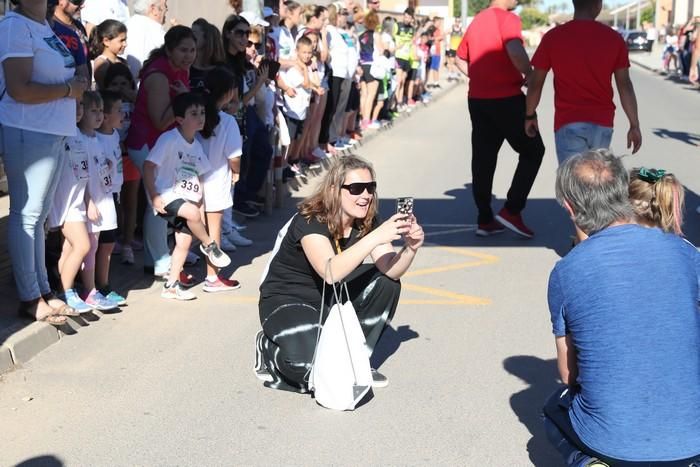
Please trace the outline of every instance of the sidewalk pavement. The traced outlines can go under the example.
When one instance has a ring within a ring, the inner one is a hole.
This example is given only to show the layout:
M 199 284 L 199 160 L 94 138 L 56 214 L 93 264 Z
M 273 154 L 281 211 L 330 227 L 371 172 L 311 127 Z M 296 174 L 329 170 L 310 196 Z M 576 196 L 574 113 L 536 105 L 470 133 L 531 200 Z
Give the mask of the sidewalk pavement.
M 629 51 L 629 59 L 631 63 L 652 72 L 664 77 L 668 81 L 676 82 L 675 83 L 698 88 L 698 86 L 689 82 L 687 79 L 680 76 L 674 72 L 666 72 L 663 68 L 662 55 L 663 51 L 661 45 L 656 45 L 651 52 L 635 51 Z
M 77 334 L 81 327 L 93 325 L 103 319 L 109 318 L 116 319 L 121 309 L 110 312 L 93 311 L 74 318 L 69 316 L 66 324 L 59 327 L 17 316 L 18 301 L 7 244 L 7 228 L 9 208 L 9 197 L 0 187 L 0 375 L 21 366 L 45 349 L 63 338 Z M 162 284 L 143 274 L 142 254 L 136 254 L 136 264 L 129 266 L 122 265 L 119 256 L 113 255 L 110 272 L 112 287 L 127 298 L 133 293 L 158 293 Z M 262 215 L 249 224 L 251 228 L 244 232 L 246 236 L 250 236 L 256 241 L 251 248 L 240 248 L 231 256 L 236 269 L 250 264 L 253 258 L 265 254 L 271 247 L 278 228 L 280 211 L 276 211 L 270 216 Z M 390 124 L 377 131 L 366 131 L 362 139 L 364 143 L 384 133 L 410 114 L 405 112 L 400 117 Z M 195 276 L 195 284 L 204 280 L 203 259 L 185 271 Z M 432 92 L 434 102 L 460 83 L 443 83 L 443 89 Z M 300 185 L 300 181 L 292 180 L 287 185 L 288 190 L 296 191 Z M 424 106 L 420 103 L 411 114 L 418 112 Z M 312 171 L 310 177 L 321 172 Z M 138 311 L 135 306 L 128 311 Z M 236 272 L 227 269 L 227 273 Z

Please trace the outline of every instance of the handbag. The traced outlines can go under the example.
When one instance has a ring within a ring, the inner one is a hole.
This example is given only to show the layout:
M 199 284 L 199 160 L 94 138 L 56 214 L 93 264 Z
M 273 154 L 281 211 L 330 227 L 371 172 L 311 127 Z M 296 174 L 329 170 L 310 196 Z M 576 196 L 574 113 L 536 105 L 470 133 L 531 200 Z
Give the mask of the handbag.
M 338 410 L 353 410 L 371 388 L 372 378 L 368 352 L 365 337 L 350 298 L 347 286 L 344 282 L 336 285 L 332 278 L 329 260 L 326 266 L 325 276 L 331 279 L 333 295 L 327 319 L 322 324 L 325 299 L 325 290 L 328 283 L 324 283 L 321 305 L 317 341 L 309 377 L 309 387 L 313 392 L 317 403 L 326 408 Z
M 386 77 L 388 67 L 387 64 L 387 59 L 382 55 L 374 54 L 376 55 L 373 59 L 369 72 L 372 77 L 378 80 L 382 80 Z

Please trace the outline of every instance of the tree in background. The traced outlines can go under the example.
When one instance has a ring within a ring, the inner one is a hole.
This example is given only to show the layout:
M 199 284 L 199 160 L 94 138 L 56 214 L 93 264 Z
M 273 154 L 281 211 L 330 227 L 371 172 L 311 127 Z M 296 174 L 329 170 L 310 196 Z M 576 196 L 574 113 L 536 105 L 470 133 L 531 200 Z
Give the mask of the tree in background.
M 548 23 L 549 15 L 545 13 L 534 7 L 524 7 L 520 12 L 520 16 L 523 30 L 529 30 L 535 27 L 545 25 Z
M 654 24 L 655 8 L 655 6 L 653 2 L 652 5 L 642 10 L 640 17 L 640 19 L 642 23 L 647 22 L 653 24 Z

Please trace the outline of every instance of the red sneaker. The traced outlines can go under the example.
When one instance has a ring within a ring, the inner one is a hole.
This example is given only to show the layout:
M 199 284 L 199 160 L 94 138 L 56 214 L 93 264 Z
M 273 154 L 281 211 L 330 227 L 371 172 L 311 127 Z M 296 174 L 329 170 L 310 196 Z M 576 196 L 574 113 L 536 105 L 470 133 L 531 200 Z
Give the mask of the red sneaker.
M 212 293 L 221 292 L 239 289 L 242 285 L 236 280 L 232 280 L 221 277 L 217 277 L 217 280 L 213 281 L 205 280 L 205 283 L 203 287 L 203 291 Z
M 525 225 L 520 214 L 515 215 L 511 214 L 504 206 L 495 217 L 495 219 L 508 229 L 526 238 L 531 238 L 534 236 L 534 232 Z
M 179 277 L 179 284 L 185 287 L 190 287 L 194 285 L 195 284 L 194 277 L 190 274 L 187 273 L 183 271 L 181 271 Z
M 500 233 L 505 232 L 505 227 L 495 219 L 490 222 L 486 224 L 479 224 L 476 231 L 476 235 L 482 237 L 486 237 Z

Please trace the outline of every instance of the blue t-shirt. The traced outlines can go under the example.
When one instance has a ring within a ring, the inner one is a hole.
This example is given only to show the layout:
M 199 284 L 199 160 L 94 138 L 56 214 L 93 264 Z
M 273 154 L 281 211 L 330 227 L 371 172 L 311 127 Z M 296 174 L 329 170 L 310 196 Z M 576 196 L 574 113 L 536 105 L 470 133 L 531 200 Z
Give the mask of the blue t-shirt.
M 558 262 L 550 275 L 548 297 L 554 336 L 570 335 L 577 354 L 579 393 L 575 395 L 569 414 L 573 429 L 587 446 L 611 458 L 628 461 L 662 461 L 688 458 L 700 454 L 700 312 L 698 307 L 700 268 L 700 254 L 692 245 L 675 235 L 636 225 L 624 225 L 607 228 L 584 241 Z

